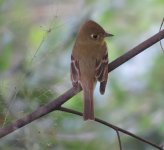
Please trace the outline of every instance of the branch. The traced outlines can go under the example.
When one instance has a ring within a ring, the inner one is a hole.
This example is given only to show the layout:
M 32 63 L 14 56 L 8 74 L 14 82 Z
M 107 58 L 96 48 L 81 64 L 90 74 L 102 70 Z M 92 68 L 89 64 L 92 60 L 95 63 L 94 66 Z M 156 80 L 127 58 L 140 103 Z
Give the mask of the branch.
M 120 150 L 122 150 L 122 147 L 120 135 L 118 130 L 115 130 L 117 134 L 119 146 Z
M 119 132 L 121 132 L 134 138 L 139 140 L 140 141 L 141 141 L 150 145 L 160 150 L 163 150 L 161 147 L 155 144 L 140 137 L 135 135 L 135 134 L 132 133 L 116 126 L 105 121 L 98 118 L 95 118 L 95 121 L 100 123 L 113 129 L 116 131 L 118 138 L 120 150 L 122 150 L 121 141 L 120 137 Z M 74 114 L 81 116 L 83 115 L 82 113 L 77 111 L 62 107 L 58 108 L 58 110 L 69 113 Z
M 18 129 L 24 126 L 41 117 L 55 110 L 56 110 L 69 99 L 82 90 L 77 90 L 73 88 L 71 88 L 63 94 L 49 103 L 39 108 L 30 114 L 21 119 L 19 119 L 13 123 L 5 127 L 0 129 L 0 138 L 1 138 Z M 109 64 L 109 72 L 113 71 L 115 69 L 127 61 L 143 51 L 159 41 L 164 38 L 164 30 L 162 30 L 150 38 L 140 44 L 126 53 L 115 60 Z
M 163 18 L 159 31 L 160 32 L 162 28 L 164 22 L 164 18 Z M 161 40 L 160 41 L 160 45 L 163 52 L 164 52 L 164 48 L 163 48 Z

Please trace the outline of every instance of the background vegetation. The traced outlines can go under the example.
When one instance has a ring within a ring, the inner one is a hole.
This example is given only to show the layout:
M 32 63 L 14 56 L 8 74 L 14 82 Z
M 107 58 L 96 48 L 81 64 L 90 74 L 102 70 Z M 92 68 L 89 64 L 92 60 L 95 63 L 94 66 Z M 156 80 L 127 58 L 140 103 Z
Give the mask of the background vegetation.
M 111 40 L 107 40 L 108 44 L 110 62 L 119 56 L 154 34 L 158 32 L 164 13 L 164 0 L 147 0 L 143 1 L 133 0 L 61 0 L 31 0 L 27 1 L 23 0 L 1 0 L 0 3 L 0 126 L 2 127 L 26 115 L 55 98 L 71 87 L 69 68 L 71 51 L 80 25 L 89 19 L 93 19 L 104 27 L 108 31 L 115 35 Z M 100 96 L 97 86 L 95 92 L 95 110 L 96 116 L 125 129 L 154 142 L 158 144 L 162 144 L 164 137 L 164 62 L 164 55 L 158 43 L 155 45 L 115 70 L 110 74 L 106 91 L 105 96 Z M 119 149 L 116 133 L 111 129 L 94 122 L 84 122 L 81 117 L 61 112 L 52 112 L 46 116 L 1 139 L 0 142 L 0 149 L 9 150 L 70 150 L 99 149 L 103 150 L 110 149 L 115 150 Z M 153 148 L 130 137 L 121 134 L 124 149 L 129 150 L 153 150 Z M 82 94 L 78 94 L 63 105 L 66 107 L 82 111 L 83 107 Z

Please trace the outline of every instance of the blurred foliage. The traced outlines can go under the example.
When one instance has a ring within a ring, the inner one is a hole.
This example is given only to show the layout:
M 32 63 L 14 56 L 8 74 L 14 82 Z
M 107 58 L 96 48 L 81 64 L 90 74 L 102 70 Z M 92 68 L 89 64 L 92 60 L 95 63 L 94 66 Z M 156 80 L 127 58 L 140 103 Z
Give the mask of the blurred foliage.
M 0 3 L 0 126 L 2 127 L 30 113 L 39 107 L 51 101 L 58 96 L 71 87 L 69 68 L 71 51 L 79 28 L 82 23 L 89 19 L 93 19 L 100 24 L 107 30 L 116 35 L 111 39 L 107 40 L 109 51 L 109 60 L 113 60 L 149 37 L 158 32 L 164 13 L 164 0 L 144 0 L 146 1 L 130 0 L 68 0 L 54 0 L 39 0 L 27 1 L 23 0 L 7 1 L 1 0 Z M 124 64 L 111 73 L 109 77 L 107 89 L 104 96 L 100 96 L 96 87 L 95 96 L 95 112 L 97 116 L 116 125 L 132 132 L 158 144 L 162 144 L 164 137 L 164 73 L 163 69 L 164 65 L 164 55 L 159 44 L 155 45 Z M 39 150 L 66 150 L 100 149 L 102 150 L 111 149 L 115 150 L 119 149 L 117 136 L 113 130 L 95 122 L 84 122 L 81 117 L 57 111 L 39 119 L 0 140 L 0 149 L 11 150 L 22 150 L 26 149 Z M 155 149 L 130 137 L 121 134 L 121 138 L 124 149 L 129 150 Z M 64 104 L 65 108 L 66 107 L 81 111 L 83 110 L 82 94 L 80 93 Z

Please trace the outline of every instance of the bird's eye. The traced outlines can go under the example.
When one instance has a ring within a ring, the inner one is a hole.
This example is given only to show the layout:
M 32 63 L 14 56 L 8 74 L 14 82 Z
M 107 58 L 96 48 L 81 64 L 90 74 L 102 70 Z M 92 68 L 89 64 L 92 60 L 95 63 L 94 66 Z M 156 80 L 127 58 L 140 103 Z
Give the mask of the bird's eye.
M 97 40 L 99 37 L 99 35 L 95 34 L 91 34 L 91 38 Z

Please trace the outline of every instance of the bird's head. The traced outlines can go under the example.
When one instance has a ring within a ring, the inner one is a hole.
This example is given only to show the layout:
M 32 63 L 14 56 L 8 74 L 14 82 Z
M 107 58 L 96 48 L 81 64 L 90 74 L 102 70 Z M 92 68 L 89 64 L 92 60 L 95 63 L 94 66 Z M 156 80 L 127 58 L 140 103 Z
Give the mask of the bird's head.
M 114 35 L 111 34 L 106 32 L 105 31 L 100 25 L 95 22 L 91 20 L 88 21 L 82 25 L 81 29 L 80 30 L 78 35 L 78 39 L 82 41 L 80 42 L 91 42 L 91 43 L 93 42 L 96 43 L 94 42 L 98 43 L 102 43 L 106 37 L 110 37 Z

